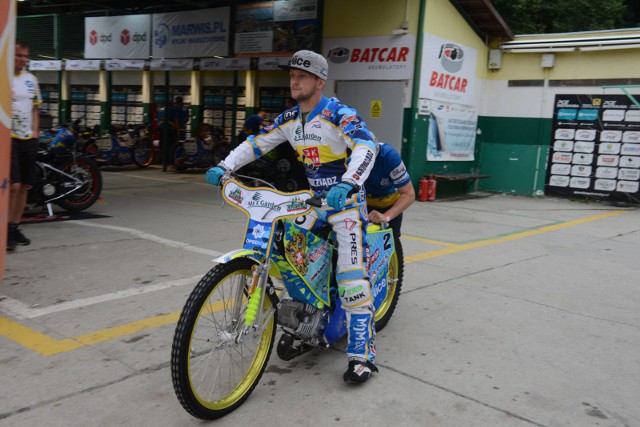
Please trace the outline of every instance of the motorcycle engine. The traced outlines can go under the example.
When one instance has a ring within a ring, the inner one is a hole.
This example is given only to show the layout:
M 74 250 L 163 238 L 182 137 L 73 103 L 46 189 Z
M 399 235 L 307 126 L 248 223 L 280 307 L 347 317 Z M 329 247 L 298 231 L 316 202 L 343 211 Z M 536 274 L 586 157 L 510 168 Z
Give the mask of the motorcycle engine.
M 290 299 L 286 299 L 281 301 L 278 311 L 277 323 L 294 335 L 298 339 L 308 340 L 315 337 L 322 337 L 328 318 L 328 312 L 316 308 L 310 305 Z

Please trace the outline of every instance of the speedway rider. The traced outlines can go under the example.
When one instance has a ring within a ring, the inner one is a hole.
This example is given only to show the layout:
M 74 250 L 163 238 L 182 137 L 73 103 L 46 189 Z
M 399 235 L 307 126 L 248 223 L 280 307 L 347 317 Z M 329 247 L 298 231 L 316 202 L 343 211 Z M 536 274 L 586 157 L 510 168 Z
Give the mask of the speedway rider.
M 289 70 L 291 96 L 299 104 L 279 115 L 271 126 L 266 127 L 257 135 L 252 135 L 235 149 L 219 165 L 208 170 L 206 178 L 209 183 L 217 186 L 225 171 L 234 171 L 260 157 L 281 143 L 289 141 L 302 161 L 312 191 L 317 195 L 326 191 L 327 207 L 317 209 L 307 216 L 306 228 L 313 229 L 329 222 L 336 235 L 338 244 L 337 282 L 342 305 L 346 312 L 348 325 L 348 368 L 343 377 L 346 382 L 364 383 L 377 368 L 374 363 L 375 353 L 374 338 L 375 334 L 373 299 L 364 261 L 363 244 L 366 234 L 367 216 L 365 194 L 362 188 L 372 168 L 376 153 L 374 138 L 355 110 L 343 104 L 338 99 L 322 96 L 328 75 L 328 64 L 323 56 L 308 50 L 302 50 L 295 53 L 287 66 L 281 68 Z

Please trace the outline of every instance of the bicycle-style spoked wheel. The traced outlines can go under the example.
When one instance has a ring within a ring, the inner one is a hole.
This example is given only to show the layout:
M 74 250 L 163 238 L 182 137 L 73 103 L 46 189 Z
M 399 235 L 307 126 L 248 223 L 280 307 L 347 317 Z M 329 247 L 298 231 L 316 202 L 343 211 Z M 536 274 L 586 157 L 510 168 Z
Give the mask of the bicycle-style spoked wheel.
M 248 292 L 252 279 L 252 267 L 257 264 L 248 258 L 241 258 L 216 266 L 200 281 L 188 299 L 177 325 L 172 348 L 171 366 L 174 389 L 181 404 L 193 416 L 204 419 L 214 419 L 224 416 L 239 407 L 250 395 L 263 373 L 273 347 L 275 332 L 275 309 L 267 297 L 263 302 L 263 323 L 258 325 L 259 314 L 246 334 L 241 333 L 245 323 L 245 312 L 249 301 Z
M 376 331 L 381 331 L 388 323 L 397 305 L 401 289 L 404 271 L 403 250 L 399 238 L 394 236 L 395 251 L 389 260 L 389 265 L 387 279 L 387 293 L 384 300 L 376 310 L 375 315 L 375 325 Z

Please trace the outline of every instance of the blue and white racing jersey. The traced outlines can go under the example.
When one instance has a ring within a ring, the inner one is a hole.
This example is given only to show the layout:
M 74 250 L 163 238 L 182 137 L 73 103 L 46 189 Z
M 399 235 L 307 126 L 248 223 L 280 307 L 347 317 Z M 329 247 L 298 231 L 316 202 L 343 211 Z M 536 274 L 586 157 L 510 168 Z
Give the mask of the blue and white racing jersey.
M 220 166 L 227 169 L 236 170 L 263 155 L 281 143 L 288 141 L 293 147 L 298 157 L 302 162 L 311 188 L 316 193 L 326 190 L 340 182 L 345 182 L 361 188 L 368 176 L 375 160 L 376 148 L 373 136 L 366 127 L 365 123 L 357 114 L 356 110 L 341 103 L 338 99 L 323 97 L 317 106 L 302 120 L 299 106 L 287 110 L 278 116 L 272 125 L 264 128 L 259 134 L 250 137 L 230 153 Z

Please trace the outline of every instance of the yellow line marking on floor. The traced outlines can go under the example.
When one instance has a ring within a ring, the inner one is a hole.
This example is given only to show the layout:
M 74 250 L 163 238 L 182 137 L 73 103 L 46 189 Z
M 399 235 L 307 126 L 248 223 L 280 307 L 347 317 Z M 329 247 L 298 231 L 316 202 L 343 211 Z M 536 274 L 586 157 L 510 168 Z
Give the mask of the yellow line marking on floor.
M 133 322 L 62 340 L 58 340 L 21 324 L 0 316 L 0 335 L 44 356 L 50 356 L 78 349 L 86 346 L 104 342 L 146 330 L 170 324 L 176 323 L 180 315 L 180 311 L 178 311 Z M 405 256 L 405 264 L 475 248 L 508 242 L 515 240 L 582 224 L 618 215 L 627 212 L 622 210 L 618 210 L 571 221 L 545 226 L 539 228 L 489 239 L 459 245 L 451 244 L 446 248 L 409 256 Z M 220 303 L 212 304 L 213 310 L 222 308 Z
M 459 252 L 471 249 L 513 241 L 519 239 L 574 226 L 581 224 L 598 220 L 625 213 L 624 209 L 609 212 L 580 219 L 541 227 L 527 231 L 510 234 L 499 237 L 462 244 L 456 245 L 449 247 L 404 257 L 405 264 Z
M 404 234 L 403 233 L 401 237 L 402 239 L 413 240 L 441 246 L 452 247 L 457 247 L 461 245 L 459 244 L 453 243 L 435 240 L 414 236 Z

